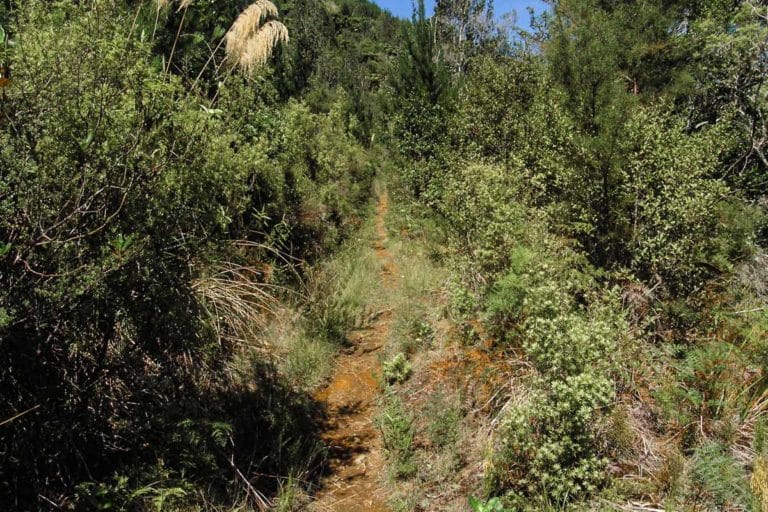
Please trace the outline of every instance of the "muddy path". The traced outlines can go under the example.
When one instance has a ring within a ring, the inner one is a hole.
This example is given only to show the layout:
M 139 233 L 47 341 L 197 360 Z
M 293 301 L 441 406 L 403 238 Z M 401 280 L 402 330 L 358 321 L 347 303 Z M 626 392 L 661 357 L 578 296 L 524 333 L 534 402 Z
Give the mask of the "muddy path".
M 387 308 L 373 314 L 373 319 L 366 328 L 351 332 L 349 336 L 350 346 L 339 355 L 329 384 L 314 396 L 326 408 L 328 421 L 322 439 L 329 449 L 325 476 L 321 479 L 319 488 L 310 507 L 312 512 L 351 512 L 356 511 L 385 512 L 387 498 L 383 483 L 385 463 L 381 436 L 374 423 L 379 386 L 377 377 L 381 374 L 379 353 L 386 343 L 392 327 L 391 313 Z M 385 220 L 389 206 L 387 192 L 379 193 L 375 220 L 376 238 L 371 242 L 381 266 L 380 279 L 382 289 L 390 291 L 400 287 L 398 270 L 387 248 L 387 231 Z

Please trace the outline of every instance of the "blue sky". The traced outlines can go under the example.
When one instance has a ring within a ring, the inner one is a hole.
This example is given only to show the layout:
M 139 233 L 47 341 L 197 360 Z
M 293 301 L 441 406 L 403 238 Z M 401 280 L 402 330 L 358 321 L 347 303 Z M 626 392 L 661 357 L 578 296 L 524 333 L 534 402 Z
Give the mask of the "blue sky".
M 501 15 L 514 10 L 517 14 L 518 25 L 527 29 L 530 22 L 527 10 L 528 6 L 533 7 L 538 13 L 547 8 L 546 5 L 542 0 L 495 0 L 494 5 L 496 14 Z M 410 18 L 412 11 L 412 0 L 372 0 L 383 8 L 388 10 L 397 16 L 404 18 Z M 434 3 L 434 0 L 427 0 L 427 5 L 430 11 Z

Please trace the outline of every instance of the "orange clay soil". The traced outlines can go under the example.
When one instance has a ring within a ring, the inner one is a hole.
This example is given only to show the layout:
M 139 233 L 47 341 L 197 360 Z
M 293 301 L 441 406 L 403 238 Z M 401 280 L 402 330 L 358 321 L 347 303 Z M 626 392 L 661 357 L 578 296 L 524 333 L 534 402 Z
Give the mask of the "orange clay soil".
M 392 327 L 391 312 L 386 310 L 378 314 L 369 328 L 352 332 L 349 337 L 351 347 L 337 357 L 336 366 L 329 385 L 317 393 L 315 398 L 324 405 L 327 412 L 327 423 L 322 438 L 329 450 L 325 475 L 320 481 L 320 487 L 309 509 L 315 512 L 351 512 L 356 511 L 387 512 L 387 495 L 383 485 L 385 463 L 381 436 L 374 423 L 375 408 L 379 390 L 377 378 L 381 371 L 377 353 L 385 344 Z M 385 219 L 388 209 L 388 197 L 384 191 L 379 197 L 376 215 L 376 237 L 373 246 L 382 268 L 380 276 L 383 288 L 390 290 L 400 286 L 398 270 L 386 248 L 387 234 Z

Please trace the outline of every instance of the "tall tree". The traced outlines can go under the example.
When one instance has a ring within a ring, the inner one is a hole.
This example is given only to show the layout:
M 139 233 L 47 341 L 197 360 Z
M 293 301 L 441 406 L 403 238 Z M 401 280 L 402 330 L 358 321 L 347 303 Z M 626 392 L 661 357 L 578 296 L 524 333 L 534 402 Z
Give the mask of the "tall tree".
M 500 40 L 494 19 L 493 0 L 437 0 L 435 7 L 435 19 L 437 30 L 437 35 L 441 43 L 441 50 L 444 54 L 444 58 L 454 73 L 460 73 L 465 71 L 470 58 L 484 50 L 497 46 Z
M 550 28 L 550 39 L 545 48 L 554 81 L 561 85 L 566 97 L 566 105 L 579 129 L 586 151 L 575 167 L 583 170 L 580 181 L 585 185 L 576 189 L 581 191 L 582 197 L 574 198 L 574 202 L 585 206 L 584 216 L 595 228 L 585 236 L 588 250 L 603 264 L 620 258 L 616 236 L 619 229 L 612 214 L 617 202 L 617 176 L 622 164 L 618 148 L 628 107 L 632 99 L 629 88 L 621 79 L 622 34 L 620 28 L 608 12 L 599 8 L 599 2 L 592 0 L 565 0 L 556 5 Z

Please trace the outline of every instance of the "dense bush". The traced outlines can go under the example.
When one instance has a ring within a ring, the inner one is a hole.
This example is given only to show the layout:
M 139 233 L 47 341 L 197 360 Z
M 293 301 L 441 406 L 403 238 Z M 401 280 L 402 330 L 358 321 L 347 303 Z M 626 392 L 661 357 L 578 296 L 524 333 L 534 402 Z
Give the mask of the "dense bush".
M 716 128 L 688 135 L 679 122 L 653 111 L 640 111 L 632 119 L 627 130 L 628 162 L 622 184 L 625 207 L 617 212 L 617 223 L 626 227 L 625 243 L 631 266 L 640 276 L 651 282 L 651 275 L 659 275 L 674 292 L 683 292 L 701 285 L 702 280 L 729 269 L 730 262 L 745 258 L 752 249 L 754 225 L 745 229 L 739 224 L 750 221 L 749 209 L 745 207 L 738 221 L 726 212 L 734 206 L 729 202 L 731 193 L 723 181 L 716 178 L 724 132 Z
M 599 489 L 606 478 L 607 455 L 622 459 L 612 466 L 639 489 L 612 489 L 662 507 L 750 507 L 743 477 L 754 455 L 747 448 L 755 420 L 765 414 L 764 271 L 765 193 L 766 99 L 764 87 L 767 16 L 755 1 L 719 2 L 608 2 L 593 0 L 558 0 L 518 44 L 501 50 L 478 46 L 441 90 L 455 88 L 457 101 L 424 103 L 424 86 L 399 101 L 404 107 L 394 128 L 407 161 L 403 175 L 415 195 L 446 219 L 456 274 L 451 285 L 453 311 L 472 335 L 478 314 L 504 356 L 524 358 L 535 376 L 523 386 L 531 396 L 511 397 L 496 433 L 497 446 L 487 476 L 490 493 L 507 496 L 516 508 L 558 507 Z M 633 411 L 623 422 L 624 456 L 608 451 L 597 432 L 614 397 Z M 462 50 L 435 31 L 434 41 L 416 47 L 428 50 L 441 43 L 448 50 L 428 60 L 405 59 L 414 73 L 439 70 L 452 53 Z M 412 41 L 418 41 L 427 25 L 417 18 Z M 648 457 L 649 444 L 675 446 Z M 736 277 L 744 283 L 738 290 L 726 285 Z M 463 19 L 457 26 L 465 28 L 478 20 Z M 613 361 L 616 351 L 632 360 Z M 755 470 L 759 495 L 762 468 Z M 440 7 L 453 13 L 454 1 Z M 631 445 L 642 437 L 644 450 Z M 718 486 L 716 474 L 730 484 Z
M 0 105 L 4 122 L 0 127 L 0 373 L 0 418 L 14 418 L 0 432 L 0 503 L 9 508 L 32 508 L 40 495 L 63 504 L 77 487 L 80 501 L 126 499 L 142 482 L 161 481 L 155 488 L 184 488 L 184 481 L 209 483 L 212 496 L 225 496 L 235 475 L 231 466 L 260 460 L 266 473 L 287 474 L 293 461 L 304 459 L 314 450 L 309 402 L 285 388 L 266 361 L 254 362 L 245 376 L 225 369 L 235 349 L 220 339 L 196 283 L 230 260 L 243 265 L 313 257 L 333 247 L 354 225 L 354 217 L 367 200 L 373 171 L 337 109 L 328 114 L 313 114 L 300 103 L 275 104 L 269 83 L 257 76 L 251 83 L 235 76 L 222 86 L 220 102 L 213 104 L 183 88 L 179 78 L 160 69 L 146 27 L 137 26 L 135 12 L 116 1 L 27 3 L 15 14 L 15 45 L 9 55 L 15 76 Z M 258 408 L 273 399 L 283 404 L 265 413 Z M 233 237 L 246 240 L 235 247 Z
M 606 478 L 604 471 L 607 461 L 596 430 L 600 417 L 607 412 L 614 393 L 614 386 L 609 373 L 614 364 L 611 357 L 626 327 L 616 305 L 608 303 L 583 311 L 574 300 L 573 291 L 584 287 L 589 280 L 582 277 L 571 279 L 558 274 L 553 265 L 529 254 L 525 255 L 526 270 L 514 269 L 498 283 L 489 297 L 488 310 L 496 315 L 506 310 L 520 324 L 511 340 L 522 338 L 525 354 L 536 370 L 531 395 L 514 403 L 504 417 L 498 431 L 499 447 L 492 459 L 492 470 L 486 475 L 491 491 L 513 490 L 509 499 L 518 507 L 539 500 L 561 503 L 595 491 Z
M 707 278 L 729 270 L 729 262 L 741 260 L 751 252 L 760 216 L 758 210 L 738 201 L 734 192 L 718 174 L 736 141 L 727 115 L 720 124 L 690 133 L 684 120 L 665 112 L 673 109 L 666 105 L 636 107 L 622 115 L 621 138 L 610 136 L 611 159 L 601 157 L 602 141 L 588 142 L 570 117 L 561 97 L 533 59 L 524 55 L 515 59 L 479 58 L 472 62 L 470 73 L 459 92 L 460 105 L 445 122 L 450 144 L 443 135 L 424 140 L 440 141 L 438 155 L 421 168 L 419 189 L 432 190 L 429 197 L 462 233 L 475 240 L 479 252 L 484 240 L 498 240 L 506 248 L 505 238 L 518 236 L 512 230 L 521 225 L 522 204 L 541 207 L 547 212 L 549 225 L 559 232 L 579 240 L 595 262 L 606 267 L 627 266 L 648 283 L 660 278 L 671 295 L 689 292 Z M 489 246 L 484 269 L 492 262 L 503 265 L 505 251 Z M 478 225 L 496 229 L 495 233 L 478 234 Z
M 507 258 L 519 243 L 526 240 L 525 222 L 532 213 L 524 208 L 517 200 L 518 185 L 515 180 L 515 175 L 505 171 L 502 166 L 490 164 L 480 164 L 459 162 L 447 173 L 445 178 L 441 183 L 441 196 L 436 208 L 446 217 L 450 224 L 459 249 L 477 270 L 483 273 L 495 274 L 503 271 L 509 263 Z

